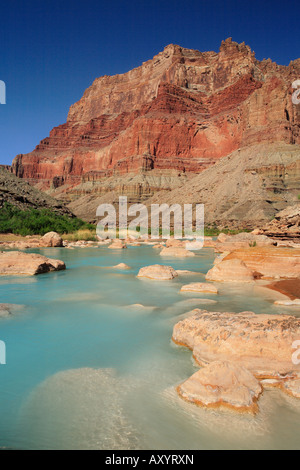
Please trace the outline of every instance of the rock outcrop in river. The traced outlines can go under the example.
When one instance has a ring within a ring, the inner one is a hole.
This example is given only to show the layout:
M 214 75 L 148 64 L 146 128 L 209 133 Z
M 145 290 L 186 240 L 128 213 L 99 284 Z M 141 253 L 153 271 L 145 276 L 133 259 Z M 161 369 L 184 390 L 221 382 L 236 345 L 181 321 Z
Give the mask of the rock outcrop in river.
M 213 312 L 196 309 L 186 318 L 175 325 L 173 332 L 173 341 L 180 346 L 184 346 L 192 350 L 193 356 L 199 365 L 204 367 L 184 383 L 178 386 L 178 392 L 184 399 L 202 406 L 211 407 L 229 407 L 238 411 L 256 413 L 258 409 L 256 403 L 262 391 L 262 387 L 268 388 L 276 387 L 295 397 L 300 398 L 300 365 L 294 360 L 295 346 L 299 342 L 300 334 L 300 319 L 292 316 L 256 314 L 252 312 L 233 313 Z

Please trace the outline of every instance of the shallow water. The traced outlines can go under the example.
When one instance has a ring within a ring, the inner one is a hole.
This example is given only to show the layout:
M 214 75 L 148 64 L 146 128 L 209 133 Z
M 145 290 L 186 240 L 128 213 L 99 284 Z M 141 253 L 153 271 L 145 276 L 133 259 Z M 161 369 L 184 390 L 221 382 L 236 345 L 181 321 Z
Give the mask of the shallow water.
M 7 366 L 0 366 L 0 447 L 23 449 L 165 449 L 176 450 L 199 449 L 290 449 L 299 447 L 299 434 L 300 402 L 275 391 L 265 393 L 260 402 L 260 413 L 257 417 L 237 416 L 230 412 L 207 411 L 182 401 L 173 388 L 197 370 L 189 351 L 171 344 L 172 328 L 181 316 L 197 306 L 209 310 L 238 312 L 248 310 L 258 313 L 287 313 L 298 314 L 296 310 L 273 306 L 273 293 L 254 291 L 252 285 L 219 285 L 220 295 L 180 294 L 182 284 L 204 280 L 200 275 L 183 276 L 170 282 L 157 282 L 135 278 L 140 267 L 157 263 L 204 273 L 213 265 L 213 250 L 204 249 L 193 258 L 179 259 L 162 259 L 154 248 L 150 247 L 131 247 L 121 252 L 109 250 L 105 247 L 73 250 L 55 249 L 40 250 L 41 254 L 64 260 L 68 269 L 64 272 L 52 273 L 35 277 L 4 277 L 0 279 L 1 303 L 13 303 L 25 305 L 25 309 L 9 319 L 2 319 L 0 325 L 0 340 L 5 341 L 7 349 Z M 129 272 L 106 268 L 124 262 L 133 268 Z M 203 299 L 217 300 L 217 304 L 203 303 Z M 129 307 L 134 304 L 140 304 L 153 308 Z

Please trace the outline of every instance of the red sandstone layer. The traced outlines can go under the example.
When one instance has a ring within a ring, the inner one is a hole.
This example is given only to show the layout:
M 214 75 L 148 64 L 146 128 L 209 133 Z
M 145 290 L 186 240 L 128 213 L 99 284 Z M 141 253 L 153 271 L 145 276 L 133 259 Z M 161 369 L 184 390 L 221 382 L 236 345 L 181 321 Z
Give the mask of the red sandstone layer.
M 287 67 L 278 65 L 269 60 L 257 61 L 253 52 L 244 44 L 238 44 L 229 39 L 222 43 L 219 53 L 211 52 L 204 53 L 171 45 L 153 59 L 126 74 L 99 78 L 84 94 L 81 100 L 70 108 L 67 123 L 53 129 L 48 137 L 41 142 L 32 153 L 15 157 L 12 168 L 15 174 L 42 188 L 57 187 L 67 184 L 67 190 L 85 181 L 96 181 L 109 176 L 153 170 L 174 170 L 180 174 L 188 172 L 199 173 L 233 151 L 253 144 L 275 142 L 300 143 L 300 109 L 292 103 L 292 82 L 300 77 L 300 60 L 294 61 Z

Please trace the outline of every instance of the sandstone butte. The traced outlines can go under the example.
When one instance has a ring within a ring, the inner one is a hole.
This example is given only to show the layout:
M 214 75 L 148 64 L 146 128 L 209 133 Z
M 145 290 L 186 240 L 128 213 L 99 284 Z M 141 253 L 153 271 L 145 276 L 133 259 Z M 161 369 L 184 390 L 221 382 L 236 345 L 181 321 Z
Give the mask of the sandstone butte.
M 175 191 L 183 185 L 181 196 L 193 198 L 193 186 L 188 186 L 191 177 L 208 170 L 221 159 L 237 152 L 237 159 L 248 162 L 244 177 L 254 182 L 247 194 L 256 193 L 255 183 L 265 188 L 262 180 L 270 179 L 267 194 L 264 188 L 261 205 L 254 220 L 264 220 L 284 208 L 288 198 L 296 201 L 295 182 L 290 173 L 299 174 L 299 154 L 300 134 L 300 109 L 292 103 L 292 83 L 300 77 L 300 59 L 295 60 L 287 66 L 280 66 L 270 60 L 257 60 L 253 51 L 244 43 L 238 44 L 230 38 L 222 42 L 219 52 L 203 52 L 170 45 L 152 59 L 125 74 L 97 78 L 79 101 L 70 108 L 66 123 L 55 128 L 31 153 L 18 155 L 13 161 L 12 173 L 43 190 L 50 190 L 54 196 L 72 202 L 69 207 L 78 215 L 92 220 L 99 202 L 114 202 L 119 194 L 126 194 L 134 201 L 148 199 L 161 190 Z M 257 144 L 259 148 L 269 144 L 275 145 L 268 160 L 263 152 L 248 150 Z M 231 219 L 236 220 L 251 207 L 245 200 Z M 220 203 L 221 195 L 214 195 L 210 202 L 219 201 L 219 210 L 228 211 L 228 198 Z M 235 185 L 237 195 L 241 178 L 236 178 Z M 254 156 L 262 159 L 258 171 Z M 205 189 L 207 197 L 212 186 L 210 182 Z M 196 187 L 205 187 L 195 181 Z M 227 172 L 221 167 L 222 175 Z
M 184 346 L 192 350 L 195 359 L 202 369 L 177 388 L 179 395 L 186 400 L 202 406 L 211 407 L 228 407 L 237 411 L 254 413 L 258 411 L 256 403 L 263 388 L 277 387 L 295 398 L 300 398 L 300 366 L 293 363 L 293 343 L 300 338 L 300 319 L 292 316 L 282 315 L 257 315 L 252 312 L 233 313 L 209 312 L 204 310 L 196 309 L 185 319 L 176 324 L 173 331 L 173 341 L 180 346 Z
M 46 257 L 36 254 L 30 254 L 24 253 L 17 251 L 12 251 L 8 252 L 0 252 L 0 275 L 34 275 L 46 273 L 54 271 L 58 271 L 66 269 L 65 263 L 59 260 L 50 259 Z

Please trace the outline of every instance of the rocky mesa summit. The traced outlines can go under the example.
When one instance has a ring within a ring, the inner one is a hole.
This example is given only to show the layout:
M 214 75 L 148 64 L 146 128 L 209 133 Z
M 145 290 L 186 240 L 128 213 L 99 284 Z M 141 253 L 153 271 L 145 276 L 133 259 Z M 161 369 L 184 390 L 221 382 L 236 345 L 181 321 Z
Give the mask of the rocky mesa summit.
M 71 106 L 66 123 L 56 128 L 29 154 L 16 156 L 11 168 L 15 175 L 69 203 L 75 214 L 90 220 L 95 216 L 95 208 L 102 202 L 115 202 L 120 194 L 127 195 L 133 202 L 149 200 L 161 191 L 165 193 L 186 186 L 192 177 L 212 170 L 220 159 L 233 155 L 234 164 L 241 162 L 245 180 L 249 179 L 251 192 L 259 191 L 259 214 L 253 214 L 253 222 L 263 223 L 271 219 L 277 212 L 296 202 L 298 189 L 290 175 L 300 171 L 300 107 L 292 103 L 293 82 L 300 78 L 300 58 L 285 66 L 278 65 L 270 60 L 257 60 L 253 51 L 244 43 L 238 44 L 230 38 L 222 42 L 219 52 L 202 52 L 173 45 L 168 46 L 151 60 L 125 74 L 97 78 L 77 103 Z M 239 220 L 240 215 L 248 205 L 234 194 L 226 197 L 226 187 L 220 196 L 223 207 L 218 208 L 217 221 Z M 217 199 L 207 191 L 207 201 L 213 212 L 213 201 Z M 231 182 L 231 187 L 237 188 L 240 176 L 236 175 Z M 218 170 L 231 171 L 229 161 L 227 167 L 217 166 Z M 231 215 L 228 211 L 233 203 L 237 208 Z M 209 183 L 210 173 L 203 179 Z M 267 154 L 267 168 L 263 162 Z

